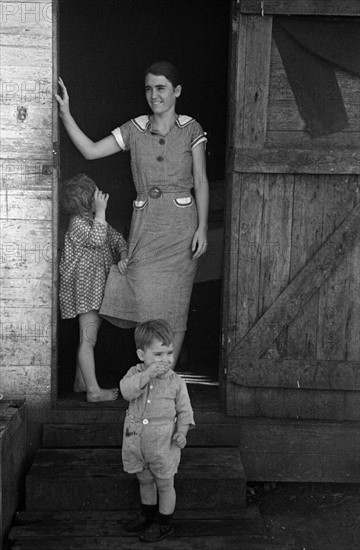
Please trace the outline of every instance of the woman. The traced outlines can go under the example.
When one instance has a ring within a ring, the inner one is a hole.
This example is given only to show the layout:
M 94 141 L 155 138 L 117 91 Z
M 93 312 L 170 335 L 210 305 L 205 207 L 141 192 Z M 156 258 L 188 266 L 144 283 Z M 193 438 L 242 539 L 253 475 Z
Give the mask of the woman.
M 59 79 L 62 95 L 55 95 L 60 107 L 60 116 L 72 141 L 86 159 L 97 159 L 123 151 L 129 150 L 131 155 L 131 165 L 134 182 L 137 191 L 129 238 L 128 270 L 125 276 L 120 274 L 116 266 L 112 266 L 107 282 L 100 314 L 117 326 L 128 327 L 149 319 L 165 318 L 174 329 L 174 358 L 176 363 L 183 341 L 197 260 L 207 249 L 207 224 L 209 193 L 206 173 L 205 150 L 206 137 L 200 125 L 190 117 L 176 114 L 176 101 L 182 90 L 177 70 L 168 62 L 159 62 L 150 66 L 145 73 L 145 95 L 152 114 L 138 117 L 127 122 L 100 141 L 94 142 L 83 133 L 70 114 L 68 94 L 63 81 Z M 196 205 L 190 191 L 194 188 Z

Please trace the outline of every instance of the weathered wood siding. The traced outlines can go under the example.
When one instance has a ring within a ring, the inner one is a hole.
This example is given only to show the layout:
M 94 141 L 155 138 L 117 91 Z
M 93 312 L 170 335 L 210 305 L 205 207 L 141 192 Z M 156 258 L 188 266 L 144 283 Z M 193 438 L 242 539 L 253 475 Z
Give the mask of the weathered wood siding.
M 271 36 L 272 16 L 245 15 L 246 9 L 251 10 L 252 3 L 244 1 L 242 14 L 234 10 L 233 27 L 237 73 L 231 119 L 234 123 L 230 139 L 230 149 L 224 313 L 224 360 L 227 368 L 226 405 L 228 414 L 253 417 L 360 421 L 360 208 L 359 204 L 360 142 L 360 79 L 342 71 L 336 71 L 350 123 L 344 131 L 324 137 L 312 139 L 305 131 L 305 124 L 300 115 L 277 48 Z
M 36 407 L 49 404 L 51 396 L 51 362 L 54 337 L 53 296 L 56 291 L 56 247 L 53 241 L 53 228 L 57 222 L 57 213 L 53 209 L 53 196 L 55 179 L 53 145 L 58 123 L 53 120 L 53 42 L 56 34 L 53 22 L 55 2 L 41 0 L 36 2 L 0 1 L 0 16 L 1 24 L 0 47 L 1 64 L 0 73 L 1 91 L 0 102 L 1 138 L 0 176 L 0 232 L 1 236 L 0 291 L 1 324 L 0 387 L 6 398 L 25 397 L 30 405 Z M 19 119 L 23 112 L 24 120 Z

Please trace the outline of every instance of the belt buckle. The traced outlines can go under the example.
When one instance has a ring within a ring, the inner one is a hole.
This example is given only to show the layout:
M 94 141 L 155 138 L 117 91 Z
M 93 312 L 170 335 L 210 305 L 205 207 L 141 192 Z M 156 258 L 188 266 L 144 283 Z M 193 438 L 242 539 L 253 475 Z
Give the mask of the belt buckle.
M 162 192 L 160 188 L 156 186 L 152 186 L 148 191 L 148 195 L 153 199 L 156 199 L 160 197 L 162 194 Z

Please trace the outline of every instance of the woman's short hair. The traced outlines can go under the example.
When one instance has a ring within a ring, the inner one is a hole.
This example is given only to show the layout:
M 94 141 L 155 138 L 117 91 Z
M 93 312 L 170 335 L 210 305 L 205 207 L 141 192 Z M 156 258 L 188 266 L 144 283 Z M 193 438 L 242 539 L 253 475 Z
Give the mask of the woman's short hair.
M 91 211 L 94 194 L 97 187 L 95 183 L 91 178 L 84 174 L 80 173 L 65 181 L 62 185 L 60 191 L 60 203 L 63 208 L 68 214 L 73 215 L 78 214 L 83 215 Z
M 148 74 L 152 74 L 156 76 L 163 76 L 167 78 L 172 84 L 174 88 L 181 84 L 181 79 L 180 74 L 178 70 L 175 66 L 170 63 L 166 61 L 159 61 L 149 66 L 145 72 L 145 78 Z
M 154 342 L 155 340 L 159 340 L 164 346 L 169 346 L 173 343 L 174 337 L 173 331 L 168 322 L 162 319 L 154 319 L 156 320 L 151 320 L 140 323 L 135 329 L 134 335 L 135 339 L 136 349 L 144 350 L 146 347 L 150 347 Z

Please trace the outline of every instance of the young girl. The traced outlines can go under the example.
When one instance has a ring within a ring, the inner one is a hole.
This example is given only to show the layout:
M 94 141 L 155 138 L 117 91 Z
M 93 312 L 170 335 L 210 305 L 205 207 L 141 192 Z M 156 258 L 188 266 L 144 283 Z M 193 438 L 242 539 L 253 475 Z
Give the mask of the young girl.
M 121 274 L 125 274 L 127 269 L 127 243 L 121 234 L 107 224 L 105 216 L 109 196 L 98 189 L 94 181 L 84 174 L 79 174 L 63 183 L 60 194 L 60 201 L 64 209 L 71 217 L 66 235 L 60 263 L 60 312 L 63 319 L 79 317 L 80 340 L 77 352 L 77 360 L 74 392 L 86 391 L 88 402 L 112 401 L 118 398 L 118 388 L 104 389 L 100 388 L 96 378 L 95 369 L 94 350 L 101 321 L 98 312 L 103 296 L 106 279 L 111 266 L 119 260 L 118 267 Z

